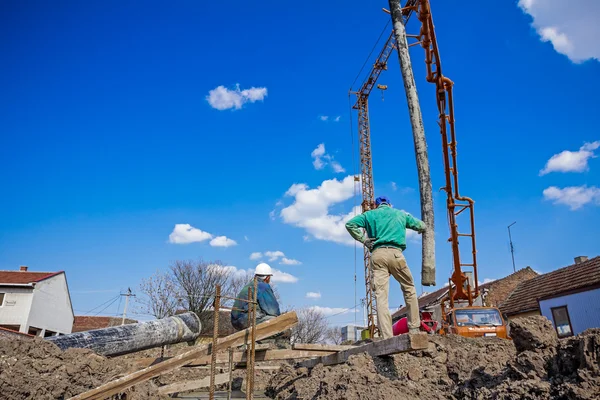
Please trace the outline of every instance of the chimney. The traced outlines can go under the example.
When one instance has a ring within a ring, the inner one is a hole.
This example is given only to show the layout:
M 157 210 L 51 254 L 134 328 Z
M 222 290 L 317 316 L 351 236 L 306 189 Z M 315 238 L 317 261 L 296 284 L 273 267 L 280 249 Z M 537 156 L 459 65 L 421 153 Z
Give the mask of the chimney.
M 20 271 L 26 272 L 28 269 L 28 267 L 26 266 L 20 266 Z
M 575 264 L 579 264 L 584 262 L 588 260 L 588 257 L 586 256 L 578 256 L 574 258 Z

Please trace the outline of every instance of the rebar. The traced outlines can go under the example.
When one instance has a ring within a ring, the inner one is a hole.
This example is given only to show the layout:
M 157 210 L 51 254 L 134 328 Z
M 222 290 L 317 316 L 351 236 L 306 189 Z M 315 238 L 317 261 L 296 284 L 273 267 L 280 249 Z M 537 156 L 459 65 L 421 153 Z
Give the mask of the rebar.
M 221 289 L 220 285 L 216 285 L 216 293 L 214 302 L 213 329 L 213 336 L 211 352 L 210 380 L 209 395 L 209 400 L 214 400 L 215 392 L 215 374 L 217 355 L 217 346 L 219 326 L 219 315 L 220 295 Z

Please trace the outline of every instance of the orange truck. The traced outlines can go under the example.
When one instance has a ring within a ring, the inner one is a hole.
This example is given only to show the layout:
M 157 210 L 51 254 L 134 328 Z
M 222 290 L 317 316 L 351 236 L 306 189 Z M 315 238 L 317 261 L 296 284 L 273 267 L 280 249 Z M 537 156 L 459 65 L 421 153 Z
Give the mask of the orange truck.
M 508 339 L 506 323 L 502 317 L 500 311 L 494 307 L 484 307 L 470 306 L 463 308 L 456 308 L 449 310 L 440 330 L 439 334 L 455 334 L 467 337 L 496 337 Z

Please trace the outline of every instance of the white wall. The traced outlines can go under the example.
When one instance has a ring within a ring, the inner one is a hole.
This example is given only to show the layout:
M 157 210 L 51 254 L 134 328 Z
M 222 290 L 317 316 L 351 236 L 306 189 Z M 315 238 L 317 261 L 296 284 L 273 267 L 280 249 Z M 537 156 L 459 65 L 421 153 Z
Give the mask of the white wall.
M 60 274 L 37 283 L 36 283 L 33 295 L 33 300 L 27 326 L 31 326 L 64 334 L 71 333 L 74 319 L 65 274 Z
M 31 309 L 33 294 L 33 288 L 15 287 L 0 287 L 0 293 L 5 293 L 4 301 L 0 308 L 0 325 L 17 325 L 21 327 L 20 331 L 26 333 L 27 318 Z
M 551 308 L 563 306 L 567 306 L 568 311 L 574 335 L 578 334 L 589 328 L 600 327 L 600 289 L 595 289 L 587 291 L 540 301 L 540 310 L 543 316 L 549 319 L 554 324 Z

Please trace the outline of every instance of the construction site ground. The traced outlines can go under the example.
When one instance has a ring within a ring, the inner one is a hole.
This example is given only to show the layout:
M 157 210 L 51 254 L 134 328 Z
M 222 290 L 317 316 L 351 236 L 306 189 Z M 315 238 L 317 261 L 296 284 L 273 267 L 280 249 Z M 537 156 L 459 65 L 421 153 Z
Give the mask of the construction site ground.
M 294 361 L 259 363 L 268 368 L 256 370 L 255 387 L 258 399 L 263 392 L 268 398 L 283 399 L 522 399 L 600 399 L 600 329 L 588 330 L 579 336 L 557 340 L 552 324 L 544 317 L 528 317 L 511 322 L 511 340 L 492 338 L 468 338 L 457 336 L 430 336 L 430 347 L 426 350 L 373 358 L 365 354 L 352 355 L 346 363 L 330 366 L 318 365 L 311 370 L 295 366 Z M 160 350 L 156 349 L 114 358 L 106 358 L 85 350 L 74 349 L 63 351 L 43 340 L 8 336 L 0 338 L 0 391 L 2 399 L 65 399 L 115 379 L 140 368 L 137 359 L 160 356 Z M 133 387 L 117 399 L 153 399 L 170 398 L 158 395 L 158 387 L 172 383 L 202 378 L 210 374 L 208 367 L 184 367 Z M 233 376 L 234 388 L 237 395 L 242 395 L 246 370 L 236 369 Z M 188 346 L 177 346 L 168 350 L 166 355 L 171 356 L 186 351 Z M 180 398 L 207 398 L 205 393 L 180 393 Z M 220 385 L 216 391 L 226 390 L 226 385 Z

